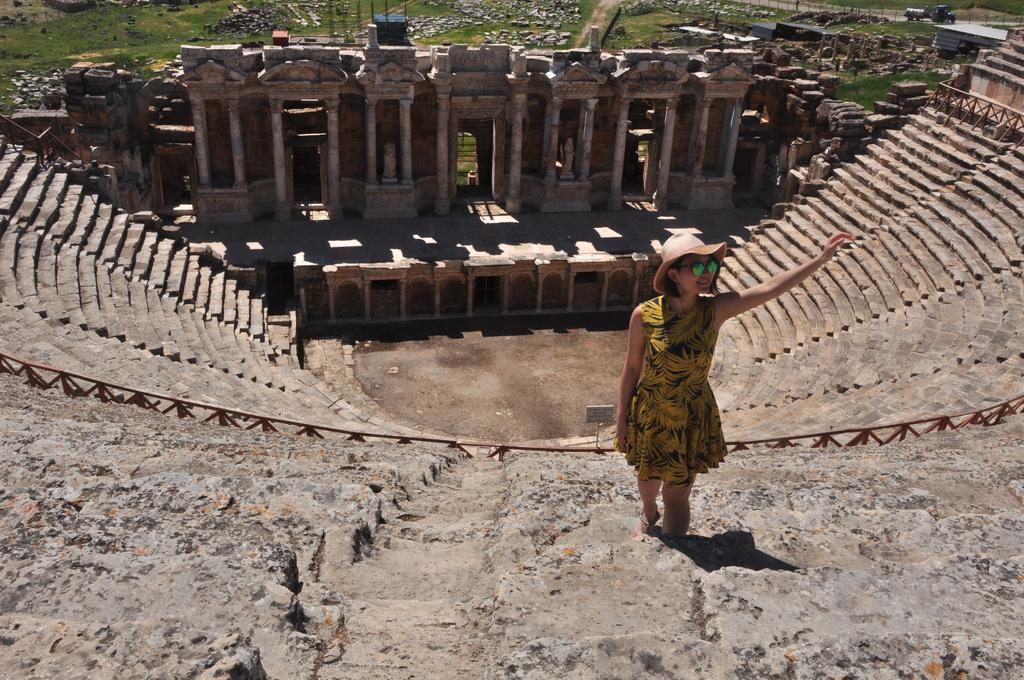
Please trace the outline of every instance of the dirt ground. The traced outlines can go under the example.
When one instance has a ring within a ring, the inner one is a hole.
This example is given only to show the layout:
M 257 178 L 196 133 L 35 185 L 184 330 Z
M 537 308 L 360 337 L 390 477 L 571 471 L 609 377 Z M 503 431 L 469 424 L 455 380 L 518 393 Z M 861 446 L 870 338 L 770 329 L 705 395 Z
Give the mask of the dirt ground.
M 585 406 L 614 404 L 625 350 L 626 330 L 598 330 L 583 328 L 535 329 L 523 335 L 485 335 L 478 331 L 463 332 L 461 337 L 432 336 L 428 339 L 399 342 L 362 341 L 354 353 L 356 377 L 365 393 L 399 421 L 454 435 L 503 441 L 519 441 L 595 434 L 595 425 L 584 423 Z

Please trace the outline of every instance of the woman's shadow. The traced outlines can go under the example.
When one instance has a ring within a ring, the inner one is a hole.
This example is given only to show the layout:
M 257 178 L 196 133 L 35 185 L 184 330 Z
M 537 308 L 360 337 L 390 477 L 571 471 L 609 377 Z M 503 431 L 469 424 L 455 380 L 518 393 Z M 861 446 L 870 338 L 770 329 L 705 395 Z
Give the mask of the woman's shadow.
M 666 546 L 679 551 L 691 559 L 699 567 L 709 572 L 725 567 L 734 566 L 757 571 L 765 569 L 784 571 L 798 571 L 797 566 L 776 558 L 756 548 L 754 537 L 749 531 L 731 530 L 708 537 L 690 535 L 686 537 L 662 536 L 659 531 L 657 536 Z

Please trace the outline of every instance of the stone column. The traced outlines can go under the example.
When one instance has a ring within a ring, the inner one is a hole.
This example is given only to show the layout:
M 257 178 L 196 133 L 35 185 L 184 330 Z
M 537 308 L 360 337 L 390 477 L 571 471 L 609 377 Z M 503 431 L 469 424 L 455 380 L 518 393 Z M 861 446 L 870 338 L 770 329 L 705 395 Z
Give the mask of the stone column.
M 598 102 L 598 98 L 592 98 L 585 101 L 585 111 L 586 119 L 583 131 L 582 143 L 579 152 L 579 171 L 577 178 L 581 181 L 586 181 L 589 179 L 592 147 L 592 141 L 596 106 Z
M 610 275 L 610 271 L 602 271 L 602 285 L 600 303 L 600 310 L 605 311 L 607 307 L 608 292 Z
M 492 195 L 495 200 L 503 199 L 507 190 L 507 182 L 505 172 L 506 165 L 505 160 L 507 152 L 506 145 L 506 122 L 504 114 L 493 118 L 493 132 L 492 137 L 493 143 L 491 171 L 492 180 Z
M 365 135 L 366 143 L 366 182 L 367 186 L 376 185 L 378 181 L 377 158 L 376 129 L 376 119 L 377 97 L 368 96 L 366 99 L 366 131 Z
M 644 164 L 643 181 L 643 194 L 653 196 L 657 192 L 658 182 L 658 172 L 660 165 L 661 152 L 664 129 L 664 118 L 666 107 L 664 101 L 659 100 L 654 102 L 653 116 L 652 121 L 654 125 L 653 136 L 647 147 L 647 156 Z
M 510 213 L 518 213 L 521 209 L 521 199 L 520 195 L 521 183 L 523 128 L 523 119 L 526 94 L 514 94 L 513 103 L 510 159 L 509 168 L 508 189 L 506 199 L 506 210 Z
M 538 268 L 537 273 L 536 300 L 536 312 L 540 313 L 543 309 L 542 305 L 543 295 L 543 286 L 544 276 L 542 271 Z
M 543 139 L 542 146 L 542 155 L 541 160 L 542 166 L 541 170 L 545 170 L 543 164 L 548 157 L 549 151 L 551 129 L 550 125 L 552 106 L 552 102 L 550 98 L 545 102 L 544 119 Z
M 628 132 L 628 111 L 631 99 L 621 98 L 618 103 L 616 130 L 612 173 L 607 208 L 609 210 L 622 210 L 622 185 L 626 140 Z
M 437 170 L 437 192 L 435 202 L 435 213 L 442 216 L 450 213 L 449 182 L 449 121 L 450 101 L 448 93 L 438 93 L 437 102 L 438 107 L 436 160 Z
M 338 110 L 339 106 L 339 101 L 335 98 L 324 102 L 327 114 L 328 150 L 328 209 L 331 217 L 341 216 L 340 183 L 340 148 Z
M 368 320 L 371 318 L 372 297 L 371 293 L 372 289 L 372 282 L 368 280 L 363 280 L 364 306 L 364 318 Z
M 443 284 L 443 279 L 440 280 L 435 278 L 433 282 L 434 310 L 433 316 L 438 319 L 441 315 L 441 292 Z
M 401 168 L 401 183 L 408 185 L 413 184 L 412 161 L 411 130 L 411 107 L 413 103 L 413 99 L 400 99 L 400 106 Z
M 406 320 L 407 316 L 407 302 L 406 298 L 407 282 L 405 278 L 399 279 L 400 311 L 400 320 Z
M 508 312 L 509 306 L 510 280 L 510 275 L 505 275 L 500 278 L 501 294 L 500 313 L 505 314 Z
M 571 312 L 573 311 L 575 278 L 576 272 L 570 269 L 568 272 L 568 287 L 566 307 L 566 311 Z
M 210 176 L 209 153 L 205 109 L 205 101 L 203 97 L 198 95 L 190 95 L 192 109 L 194 130 L 194 150 L 197 163 L 198 175 L 200 187 L 205 188 L 209 187 L 211 183 Z
M 703 171 L 703 165 L 706 141 L 709 111 L 712 103 L 711 99 L 702 97 L 698 102 L 688 147 L 689 151 L 688 171 L 694 175 L 701 175 Z
M 227 103 L 229 115 L 230 136 L 232 149 L 234 176 L 234 188 L 242 188 L 246 185 L 245 170 L 245 158 L 241 127 L 239 104 L 239 99 L 228 99 Z
M 275 213 L 278 220 L 284 220 L 289 218 L 291 213 L 288 194 L 282 114 L 284 101 L 273 99 L 270 102 L 272 130 L 272 138 L 275 184 Z
M 722 136 L 723 160 L 721 167 L 722 176 L 727 178 L 732 176 L 742 112 L 742 104 L 741 100 L 731 101 L 726 110 L 726 120 L 727 126 L 723 126 Z
M 678 98 L 674 97 L 666 103 L 663 127 L 657 183 L 657 188 L 655 198 L 655 205 L 657 209 L 662 210 L 669 208 L 668 189 L 671 169 L 672 151 Z
M 553 185 L 556 180 L 556 164 L 558 156 L 559 146 L 559 136 L 558 132 L 559 128 L 560 113 L 562 101 L 560 97 L 552 97 L 551 104 L 551 111 L 549 119 L 549 127 L 550 131 L 549 135 L 548 154 L 545 160 L 546 164 L 546 176 L 545 180 L 548 185 Z
M 467 296 L 466 313 L 467 317 L 473 316 L 473 304 L 475 288 L 475 279 L 474 275 L 470 273 L 467 277 Z
M 336 288 L 331 286 L 329 280 L 328 283 L 327 288 L 329 307 L 329 314 L 331 322 L 336 321 Z

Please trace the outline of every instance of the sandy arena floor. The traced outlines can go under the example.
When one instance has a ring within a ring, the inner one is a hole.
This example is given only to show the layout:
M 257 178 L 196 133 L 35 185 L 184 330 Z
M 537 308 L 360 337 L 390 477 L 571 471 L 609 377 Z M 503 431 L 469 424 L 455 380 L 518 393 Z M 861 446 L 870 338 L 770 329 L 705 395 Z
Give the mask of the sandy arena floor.
M 395 420 L 454 435 L 510 441 L 589 435 L 595 433 L 595 425 L 583 423 L 586 404 L 615 404 L 619 374 L 625 353 L 625 330 L 599 330 L 580 328 L 536 329 L 527 334 L 505 335 L 484 335 L 478 331 L 466 331 L 462 337 L 433 336 L 429 339 L 399 342 L 360 341 L 354 354 L 356 376 L 364 392 Z

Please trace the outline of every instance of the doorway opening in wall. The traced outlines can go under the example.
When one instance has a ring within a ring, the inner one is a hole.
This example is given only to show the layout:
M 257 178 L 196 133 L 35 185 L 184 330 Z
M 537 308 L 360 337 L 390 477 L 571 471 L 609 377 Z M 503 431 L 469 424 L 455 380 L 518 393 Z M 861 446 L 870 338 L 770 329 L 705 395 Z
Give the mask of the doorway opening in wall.
M 293 201 L 301 207 L 323 204 L 321 176 L 321 162 L 319 145 L 297 145 L 292 148 Z
M 481 276 L 474 279 L 474 285 L 473 298 L 474 310 L 495 310 L 499 308 L 500 294 L 500 277 L 494 276 Z
M 187 214 L 193 210 L 191 169 L 193 162 L 193 156 L 190 144 L 180 146 L 158 149 L 158 159 L 162 201 L 161 212 L 165 214 Z
M 493 146 L 493 119 L 468 119 L 459 121 L 456 149 L 456 199 L 470 201 L 486 201 L 493 200 L 492 174 Z
M 751 148 L 737 147 L 734 165 L 734 172 L 735 180 L 734 193 L 740 196 L 747 197 L 754 196 L 756 189 L 754 186 L 754 169 L 756 164 L 758 153 L 758 148 Z
M 294 277 L 293 264 L 289 262 L 271 262 L 266 264 L 266 292 L 268 313 L 272 315 L 279 315 L 288 313 L 288 303 L 294 296 Z
M 629 132 L 627 136 L 623 169 L 622 187 L 623 195 L 626 200 L 649 200 L 653 195 L 655 185 L 651 161 L 655 131 L 653 102 L 646 100 L 636 100 L 631 103 L 629 111 Z
M 401 313 L 401 286 L 398 279 L 390 280 L 375 280 L 370 283 L 371 303 L 371 317 L 375 319 L 386 318 L 398 318 Z

